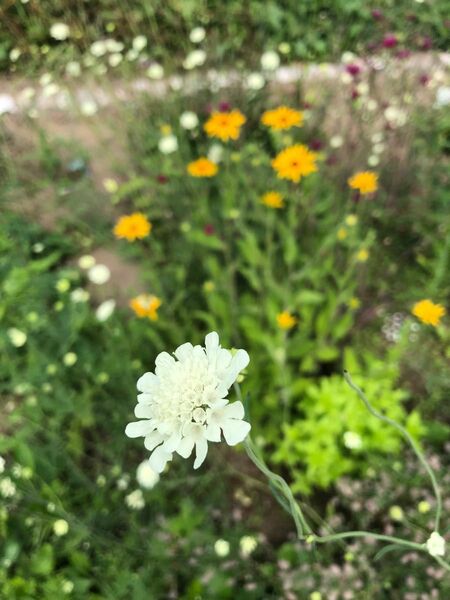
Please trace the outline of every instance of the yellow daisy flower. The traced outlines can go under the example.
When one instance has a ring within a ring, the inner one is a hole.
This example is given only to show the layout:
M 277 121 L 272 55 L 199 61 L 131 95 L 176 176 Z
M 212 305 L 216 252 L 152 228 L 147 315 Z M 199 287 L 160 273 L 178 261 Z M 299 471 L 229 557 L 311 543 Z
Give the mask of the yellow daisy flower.
M 421 321 L 426 324 L 429 324 L 435 326 L 439 325 L 441 319 L 446 313 L 446 309 L 442 305 L 433 303 L 430 299 L 425 299 L 418 302 L 413 306 L 412 313 L 415 316 Z
M 304 114 L 300 111 L 295 110 L 285 106 L 281 106 L 276 109 L 265 111 L 260 119 L 262 123 L 274 130 L 287 130 L 294 126 L 302 126 L 304 118 Z
M 344 240 L 347 236 L 348 235 L 347 231 L 344 227 L 340 227 L 342 228 L 339 228 L 337 233 L 337 237 L 340 241 Z
M 204 129 L 208 136 L 218 138 L 225 142 L 230 139 L 237 140 L 240 134 L 240 130 L 242 126 L 246 121 L 246 117 L 238 110 L 235 110 L 227 112 L 220 112 L 214 111 L 211 116 L 205 124 Z
M 187 170 L 190 175 L 194 177 L 212 177 L 217 174 L 218 168 L 216 164 L 207 158 L 202 157 L 188 164 Z
M 348 179 L 348 184 L 351 188 L 359 191 L 363 195 L 374 193 L 378 188 L 378 174 L 374 172 L 370 171 L 365 171 L 363 172 L 359 172 L 354 175 Z
M 120 239 L 126 239 L 130 242 L 147 237 L 151 231 L 152 225 L 144 214 L 137 212 L 130 215 L 125 215 L 119 218 L 115 226 L 113 231 L 116 237 Z
M 277 173 L 279 178 L 286 179 L 297 182 L 304 176 L 306 176 L 317 171 L 316 161 L 318 154 L 309 150 L 308 146 L 296 144 L 281 151 L 271 162 L 272 166 Z
M 277 315 L 277 322 L 279 327 L 284 330 L 289 330 L 293 328 L 296 324 L 297 322 L 297 318 L 296 318 L 288 311 L 283 311 Z
M 356 255 L 356 260 L 359 262 L 365 262 L 367 261 L 369 257 L 369 253 L 367 249 L 363 248 L 361 249 L 360 249 Z
M 136 297 L 130 300 L 129 304 L 132 309 L 138 317 L 142 318 L 146 317 L 153 321 L 158 319 L 157 309 L 161 306 L 162 302 L 159 298 L 153 295 L 141 294 Z
M 261 198 L 261 202 L 267 206 L 276 209 L 280 209 L 284 207 L 284 200 L 281 194 L 275 191 L 271 191 L 264 194 Z

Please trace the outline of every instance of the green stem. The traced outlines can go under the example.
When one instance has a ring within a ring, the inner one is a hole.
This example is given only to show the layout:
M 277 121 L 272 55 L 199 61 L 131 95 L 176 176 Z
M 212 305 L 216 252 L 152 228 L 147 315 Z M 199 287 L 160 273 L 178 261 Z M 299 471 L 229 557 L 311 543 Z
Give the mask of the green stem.
M 295 522 L 297 533 L 299 539 L 304 539 L 305 535 L 309 535 L 312 531 L 305 518 L 298 504 L 295 499 L 289 486 L 282 477 L 272 472 L 267 466 L 261 456 L 258 455 L 255 445 L 248 435 L 244 443 L 248 456 L 259 470 L 267 477 L 277 491 L 283 495 L 289 506 L 289 511 Z
M 310 536 L 308 542 L 324 543 L 336 541 L 340 539 L 363 537 L 370 537 L 374 539 L 404 546 L 415 550 L 428 552 L 423 545 L 399 538 L 391 536 L 362 531 L 351 531 L 323 536 Z
M 435 476 L 423 453 L 407 430 L 400 424 L 386 416 L 380 413 L 372 406 L 364 393 L 352 380 L 348 372 L 344 370 L 344 377 L 349 386 L 355 391 L 363 402 L 367 409 L 373 416 L 397 429 L 410 445 L 414 452 L 426 471 L 430 478 L 436 499 L 435 531 L 438 532 L 439 528 L 442 509 L 442 502 L 440 489 Z

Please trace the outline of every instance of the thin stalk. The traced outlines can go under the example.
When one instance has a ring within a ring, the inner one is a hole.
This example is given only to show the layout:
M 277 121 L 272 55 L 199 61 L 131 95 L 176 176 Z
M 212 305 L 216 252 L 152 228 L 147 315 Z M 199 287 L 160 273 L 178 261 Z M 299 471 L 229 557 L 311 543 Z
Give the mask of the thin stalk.
M 400 424 L 386 416 L 380 413 L 372 406 L 364 393 L 352 380 L 348 372 L 344 370 L 344 377 L 349 386 L 355 391 L 363 402 L 367 409 L 373 416 L 397 429 L 410 445 L 414 452 L 426 471 L 431 481 L 436 499 L 435 531 L 438 532 L 440 523 L 442 508 L 442 501 L 440 489 L 435 476 L 423 453 L 407 430 Z

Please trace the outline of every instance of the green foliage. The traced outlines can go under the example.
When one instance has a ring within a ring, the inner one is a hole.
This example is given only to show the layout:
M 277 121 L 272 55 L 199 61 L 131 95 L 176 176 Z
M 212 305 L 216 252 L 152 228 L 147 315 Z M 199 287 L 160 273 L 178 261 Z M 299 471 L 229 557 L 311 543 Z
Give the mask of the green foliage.
M 367 3 L 345 0 L 299 2 L 295 0 L 254 0 L 244 3 L 233 0 L 226 2 L 194 0 L 180 2 L 176 0 L 130 1 L 103 0 L 93 9 L 89 3 L 79 3 L 75 5 L 68 0 L 59 0 L 50 6 L 33 3 L 11 2 L 0 8 L 0 15 L 3 31 L 0 37 L 0 66 L 16 71 L 31 68 L 42 68 L 42 63 L 52 70 L 63 69 L 68 61 L 85 59 L 92 43 L 107 38 L 113 38 L 125 43 L 125 51 L 130 48 L 133 37 L 139 34 L 148 36 L 149 43 L 144 55 L 154 60 L 161 60 L 171 66 L 193 48 L 187 35 L 195 27 L 202 24 L 207 30 L 207 48 L 214 49 L 209 59 L 212 64 L 225 63 L 230 64 L 242 61 L 257 64 L 261 52 L 266 49 L 277 49 L 282 43 L 289 59 L 321 61 L 337 57 L 345 50 L 364 52 L 380 42 L 386 33 L 396 32 L 404 46 L 421 49 L 425 39 L 431 38 L 437 48 L 446 49 L 448 31 L 444 23 L 447 13 L 447 0 L 436 0 L 432 3 L 412 3 L 407 0 L 396 2 L 385 0 Z M 72 32 L 69 39 L 61 42 L 51 38 L 50 29 L 55 22 L 67 24 Z M 11 49 L 19 49 L 21 53 L 18 59 L 10 61 Z M 130 61 L 124 60 L 120 66 L 125 72 L 130 69 Z M 371 12 L 375 9 L 381 12 L 382 18 L 374 18 Z
M 293 482 L 293 489 L 301 493 L 310 492 L 313 486 L 327 488 L 344 474 L 357 472 L 364 474 L 367 465 L 376 453 L 398 455 L 402 442 L 398 431 L 368 414 L 362 402 L 349 388 L 342 376 L 334 375 L 314 382 L 302 381 L 297 385 L 296 393 L 298 400 L 293 409 L 297 408 L 299 415 L 294 421 L 288 420 L 283 426 L 283 436 L 274 456 L 276 462 L 288 466 Z M 392 358 L 383 361 L 367 356 L 363 366 L 349 352 L 345 363 L 351 362 L 353 373 L 363 373 L 353 377 L 356 383 L 365 393 L 374 407 L 388 417 L 405 425 L 410 434 L 418 440 L 425 432 L 419 415 L 415 410 L 407 415 L 404 405 L 408 393 L 395 387 L 399 372 Z

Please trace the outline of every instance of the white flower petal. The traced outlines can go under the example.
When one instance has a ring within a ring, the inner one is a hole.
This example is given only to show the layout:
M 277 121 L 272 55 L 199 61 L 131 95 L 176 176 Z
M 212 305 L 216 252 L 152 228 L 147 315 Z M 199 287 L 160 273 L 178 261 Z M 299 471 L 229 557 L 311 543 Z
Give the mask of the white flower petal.
M 214 422 L 213 422 L 209 424 L 208 425 L 206 429 L 205 436 L 208 441 L 215 442 L 220 442 L 221 440 L 221 432 L 220 428 L 218 424 Z
M 149 459 L 149 463 L 152 469 L 158 473 L 161 473 L 164 469 L 168 461 L 172 461 L 172 454 L 165 451 L 162 446 L 158 446 L 151 455 Z
M 223 382 L 228 388 L 235 382 L 237 377 L 240 372 L 248 366 L 250 359 L 248 353 L 244 350 L 238 350 L 234 356 L 229 367 L 223 377 Z
M 208 448 L 207 442 L 205 438 L 201 438 L 197 440 L 195 445 L 196 449 L 196 458 L 194 462 L 193 468 L 198 469 L 204 461 L 206 457 Z
M 145 404 L 150 404 L 152 399 L 152 395 L 148 393 L 142 393 L 137 395 L 137 399 L 138 403 Z
M 140 377 L 137 383 L 137 389 L 142 392 L 146 392 L 148 393 L 153 391 L 158 385 L 158 378 L 154 373 L 150 372 L 146 372 L 145 374 Z
M 222 409 L 223 414 L 226 419 L 237 419 L 242 420 L 245 415 L 244 407 L 241 401 L 237 401 L 227 405 L 223 410 Z
M 219 337 L 217 333 L 218 332 L 213 331 L 206 335 L 205 340 L 205 346 L 207 353 L 208 355 L 210 351 L 215 351 L 219 346 Z
M 143 437 L 150 433 L 154 428 L 154 424 L 150 421 L 138 421 L 136 422 L 132 422 L 127 425 L 125 430 L 125 434 L 130 438 Z
M 147 450 L 152 451 L 160 444 L 164 441 L 164 437 L 157 431 L 153 431 L 145 437 L 144 441 L 144 445 Z
M 138 403 L 135 408 L 134 413 L 137 418 L 149 419 L 152 417 L 153 411 L 151 406 L 146 404 Z
M 174 364 L 175 360 L 169 353 L 165 352 L 161 352 L 156 358 L 155 360 L 156 370 L 160 370 L 163 371 L 170 367 Z
M 251 428 L 251 426 L 248 422 L 240 420 L 232 419 L 228 419 L 223 422 L 222 427 L 223 433 L 226 441 L 228 445 L 233 446 L 243 441 L 248 434 Z
M 188 342 L 184 344 L 183 344 L 176 349 L 174 353 L 174 354 L 178 359 L 178 360 L 182 361 L 189 358 L 191 355 L 193 348 L 192 344 Z
M 179 444 L 177 449 L 177 453 L 184 458 L 188 458 L 191 454 L 195 443 L 195 440 L 191 437 L 184 437 Z
M 172 453 L 176 451 L 181 441 L 182 437 L 180 432 L 179 430 L 174 432 L 173 432 L 171 436 L 164 442 L 163 446 L 166 451 Z

